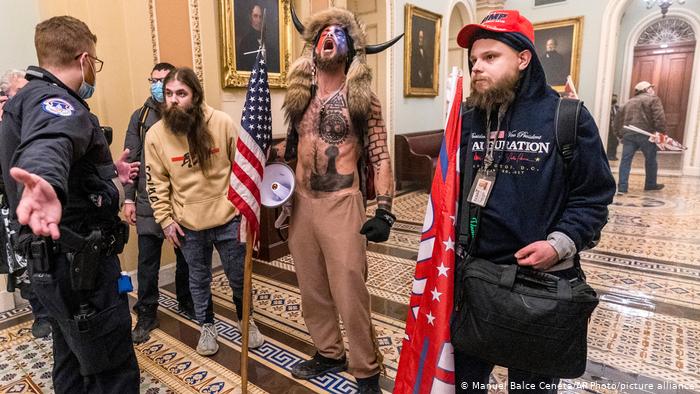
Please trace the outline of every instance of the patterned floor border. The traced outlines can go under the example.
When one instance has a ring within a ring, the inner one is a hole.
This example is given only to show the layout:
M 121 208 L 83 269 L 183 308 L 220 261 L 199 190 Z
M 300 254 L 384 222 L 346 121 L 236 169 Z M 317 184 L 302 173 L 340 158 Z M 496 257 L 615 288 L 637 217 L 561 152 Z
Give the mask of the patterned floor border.
M 593 263 L 602 265 L 615 266 L 639 271 L 645 273 L 668 274 L 696 281 L 700 280 L 700 268 L 691 267 L 683 265 L 668 264 L 660 261 L 654 261 L 642 259 L 635 259 L 623 256 L 614 255 L 594 250 L 585 251 L 581 253 L 581 258 L 583 263 Z
M 700 389 L 700 322 L 632 308 L 626 308 L 607 302 L 602 302 L 593 314 L 589 330 L 589 360 L 620 371 L 630 380 L 661 382 L 665 381 L 672 385 L 683 385 L 686 389 L 695 390 Z M 287 297 L 295 312 L 292 322 L 284 313 L 267 313 L 265 305 L 256 304 L 256 314 L 273 320 L 273 326 L 286 333 L 295 330 L 303 332 L 304 336 L 296 335 L 309 342 L 301 317 L 297 288 L 265 278 L 254 277 L 254 285 L 265 300 L 278 299 L 277 305 L 285 305 Z M 379 324 L 374 313 L 373 321 L 377 324 L 382 353 L 389 356 L 385 359 L 390 378 L 394 378 L 403 330 L 403 322 L 389 318 L 390 325 Z M 597 381 L 577 379 L 564 381 L 565 392 L 592 392 L 583 388 L 597 387 L 596 392 L 606 392 L 605 387 L 624 387 L 619 384 L 608 385 Z M 225 299 L 230 297 L 230 288 L 222 292 L 223 274 L 218 274 L 218 285 L 213 286 L 213 291 Z M 277 286 L 283 290 L 272 295 L 269 286 Z
M 255 319 L 284 333 L 312 345 L 313 343 L 301 315 L 301 300 L 298 288 L 262 276 L 254 275 L 254 285 Z M 405 322 L 377 313 L 372 313 L 372 320 L 375 327 L 380 351 L 383 356 L 388 379 L 394 380 L 398 366 L 399 351 L 405 328 Z M 231 298 L 231 291 L 224 273 L 214 275 L 212 293 L 219 298 L 218 303 L 224 302 L 229 308 L 234 308 Z M 341 328 L 347 350 L 349 347 L 341 321 Z
M 151 335 L 151 339 L 145 343 L 134 347 L 141 372 L 140 392 L 149 394 L 164 393 L 181 393 L 185 392 L 230 394 L 240 390 L 240 377 L 221 365 L 197 354 L 190 348 L 160 330 L 154 330 Z M 33 393 L 52 392 L 52 338 L 34 339 L 30 332 L 32 321 L 28 321 L 0 331 L 0 393 Z M 252 393 L 259 394 L 266 393 L 255 385 L 249 384 L 247 389 Z
M 308 356 L 279 342 L 266 338 L 266 342 L 259 348 L 250 350 L 248 354 L 250 358 L 262 363 L 282 374 L 289 375 L 291 368 L 296 364 L 308 358 Z M 306 381 L 298 381 L 298 383 L 318 392 L 345 394 L 356 393 L 357 385 L 347 373 L 331 373 Z M 221 316 L 217 315 L 215 324 L 218 332 L 220 341 L 225 341 L 235 349 L 240 350 L 242 335 L 235 326 L 233 321 Z M 194 327 L 199 327 L 195 322 L 187 320 L 177 312 L 177 301 L 169 291 L 160 291 L 159 304 L 172 315 Z
M 199 355 L 190 348 L 161 330 L 154 330 L 151 334 L 151 338 L 146 342 L 134 347 L 141 367 L 160 381 L 175 389 L 179 393 L 183 389 L 198 393 L 218 393 L 225 394 L 240 392 L 241 378 L 229 369 L 210 359 Z M 261 394 L 266 392 L 249 382 L 247 388 L 250 393 Z
M 0 313 L 0 323 L 11 319 L 17 317 L 31 313 L 31 308 L 29 304 L 16 308 Z

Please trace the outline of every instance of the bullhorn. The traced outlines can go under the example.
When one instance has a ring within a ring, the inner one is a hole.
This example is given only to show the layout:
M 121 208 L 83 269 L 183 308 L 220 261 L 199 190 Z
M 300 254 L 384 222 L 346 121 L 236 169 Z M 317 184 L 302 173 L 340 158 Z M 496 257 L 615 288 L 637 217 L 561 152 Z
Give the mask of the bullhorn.
M 287 202 L 292 197 L 295 186 L 294 172 L 289 166 L 283 163 L 273 163 L 266 166 L 264 170 L 263 178 L 260 192 L 262 205 L 269 208 L 275 208 L 280 206 Z

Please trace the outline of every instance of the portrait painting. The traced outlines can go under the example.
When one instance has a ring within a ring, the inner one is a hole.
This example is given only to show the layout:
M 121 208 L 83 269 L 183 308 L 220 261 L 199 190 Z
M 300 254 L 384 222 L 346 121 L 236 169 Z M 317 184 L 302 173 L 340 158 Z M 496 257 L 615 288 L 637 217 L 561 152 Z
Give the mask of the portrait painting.
M 568 77 L 570 74 L 575 87 L 578 87 L 580 60 L 580 52 L 583 22 L 583 17 L 533 24 L 535 35 L 535 46 L 537 54 L 545 72 L 547 83 L 559 92 L 563 92 Z
M 222 50 L 222 79 L 224 87 L 246 87 L 250 73 L 253 69 L 260 48 L 264 48 L 266 64 L 269 74 L 269 83 L 271 87 L 285 87 L 286 72 L 289 62 L 289 49 L 290 27 L 288 14 L 289 10 L 289 0 L 219 0 Z
M 405 9 L 405 20 L 404 91 L 404 96 L 436 96 L 438 92 L 439 75 L 438 68 L 440 49 L 440 42 L 441 16 L 407 3 Z

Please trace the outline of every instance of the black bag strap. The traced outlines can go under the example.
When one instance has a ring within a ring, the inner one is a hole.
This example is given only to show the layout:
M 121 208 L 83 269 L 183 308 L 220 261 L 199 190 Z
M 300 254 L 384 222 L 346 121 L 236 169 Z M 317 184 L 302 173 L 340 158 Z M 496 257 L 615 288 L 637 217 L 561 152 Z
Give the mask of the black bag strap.
M 565 171 L 568 177 L 570 170 L 570 164 L 573 159 L 578 131 L 579 116 L 581 111 L 582 101 L 577 99 L 564 98 L 560 98 L 557 107 L 555 118 L 555 135 L 558 151 L 562 156 L 564 161 Z
M 138 122 L 139 132 L 142 144 L 143 144 L 145 138 L 145 134 L 148 129 L 148 127 L 146 127 L 146 121 L 149 115 L 151 108 L 145 105 L 141 107 L 139 114 L 139 120 Z
M 471 236 L 470 235 L 470 208 L 471 204 L 466 200 L 470 191 L 474 176 L 473 165 L 473 153 L 470 149 L 465 157 L 465 161 L 461 167 L 462 180 L 462 192 L 459 198 L 460 203 L 459 226 L 457 230 L 458 244 L 461 247 L 465 247 L 470 245 Z M 469 135 L 469 143 L 471 146 L 471 132 Z M 462 114 L 464 116 L 464 110 Z

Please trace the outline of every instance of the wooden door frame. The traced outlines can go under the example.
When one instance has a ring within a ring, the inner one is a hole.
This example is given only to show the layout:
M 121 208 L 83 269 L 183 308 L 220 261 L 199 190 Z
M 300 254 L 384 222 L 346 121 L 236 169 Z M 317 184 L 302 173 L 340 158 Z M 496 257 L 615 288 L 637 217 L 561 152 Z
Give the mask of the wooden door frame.
M 695 176 L 700 176 L 700 115 L 700 72 L 694 72 L 691 78 L 691 86 L 688 99 L 688 107 L 686 111 L 686 121 L 683 133 L 685 139 L 681 142 L 689 148 L 684 154 L 682 173 Z M 625 42 L 624 59 L 617 59 L 623 61 L 620 91 L 616 92 L 622 103 L 629 99 L 629 88 L 631 84 L 634 56 L 634 49 L 639 38 L 645 29 L 660 19 L 657 13 L 652 13 L 641 19 L 630 32 Z M 676 17 L 688 23 L 693 29 L 696 36 L 695 51 L 693 59 L 694 69 L 700 64 L 700 15 L 686 8 L 679 7 L 669 9 L 667 17 Z M 608 110 L 613 86 L 609 86 L 608 97 L 596 97 L 596 113 L 599 117 L 599 125 L 607 127 L 609 116 L 598 106 L 607 105 Z M 604 85 L 606 81 L 606 72 L 610 73 L 607 83 L 614 85 L 614 79 L 615 61 L 609 70 L 602 71 L 600 66 L 597 82 Z M 627 1 L 623 4 L 616 4 L 616 10 L 620 15 L 611 27 L 618 30 L 613 37 L 618 35 L 621 14 L 627 7 Z M 598 91 L 606 91 L 606 86 L 601 86 Z M 614 47 L 618 39 L 611 39 Z M 603 27 L 610 21 L 603 20 Z M 601 133 L 602 137 L 607 138 L 607 133 Z M 599 56 L 604 56 L 602 51 Z M 606 123 L 601 123 L 603 118 Z M 616 58 L 613 54 L 612 59 Z
M 661 98 L 666 116 L 666 124 L 669 130 L 664 130 L 668 135 L 678 141 L 685 141 L 686 126 L 688 119 L 688 103 L 690 99 L 690 83 L 693 72 L 692 64 L 696 45 L 696 41 L 681 42 L 671 43 L 662 48 L 657 44 L 648 44 L 635 46 L 631 74 L 636 76 L 627 89 L 628 94 L 633 95 L 634 85 L 641 80 L 646 80 L 657 86 L 654 93 Z M 681 83 L 681 88 L 679 92 L 671 91 L 672 87 L 671 83 L 677 76 L 671 75 L 666 67 L 671 67 L 672 59 L 678 59 L 680 55 L 685 59 Z M 642 63 L 654 62 L 655 68 L 652 76 L 646 75 L 642 76 L 641 72 Z M 673 108 L 670 103 L 674 100 L 673 96 L 681 99 L 679 108 Z M 640 74 L 635 74 L 636 69 Z

